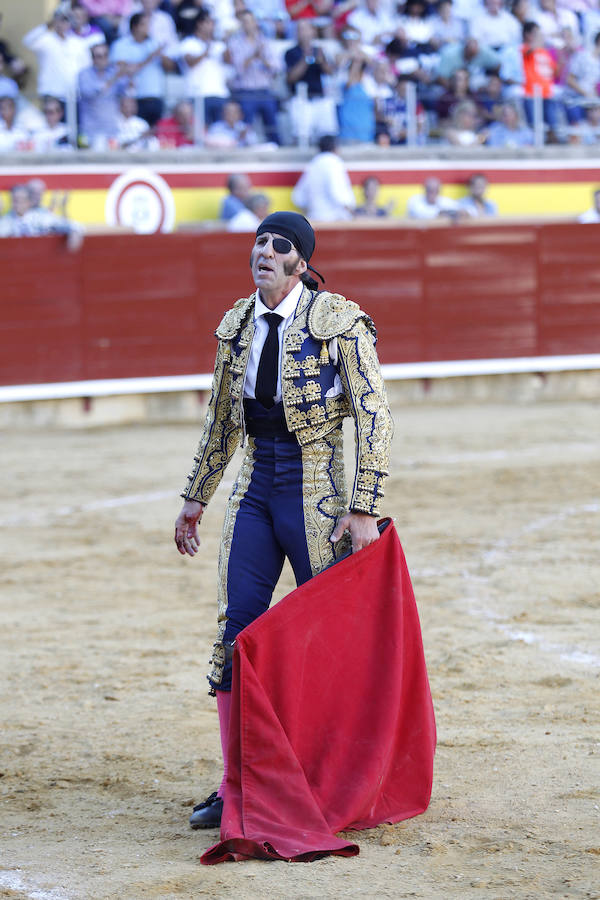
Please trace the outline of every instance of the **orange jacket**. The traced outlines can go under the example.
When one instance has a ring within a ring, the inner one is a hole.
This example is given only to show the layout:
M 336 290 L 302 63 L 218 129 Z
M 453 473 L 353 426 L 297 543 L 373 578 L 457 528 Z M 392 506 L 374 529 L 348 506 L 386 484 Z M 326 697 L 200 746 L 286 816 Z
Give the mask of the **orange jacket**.
M 539 86 L 542 98 L 547 99 L 552 97 L 554 92 L 554 83 L 556 71 L 556 63 L 549 51 L 543 48 L 532 48 L 529 44 L 524 44 L 521 49 L 522 51 L 525 80 L 524 87 L 524 96 L 530 98 L 535 97 L 535 85 Z

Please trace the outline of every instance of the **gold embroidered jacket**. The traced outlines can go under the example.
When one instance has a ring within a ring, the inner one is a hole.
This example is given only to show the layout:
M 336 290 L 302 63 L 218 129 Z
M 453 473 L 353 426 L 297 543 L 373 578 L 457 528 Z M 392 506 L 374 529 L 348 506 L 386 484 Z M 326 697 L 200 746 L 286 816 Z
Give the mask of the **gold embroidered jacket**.
M 312 292 L 304 286 L 293 320 L 284 332 L 282 352 L 282 397 L 287 425 L 302 447 L 323 437 L 339 425 L 344 417 L 352 415 L 355 423 L 356 467 L 349 509 L 379 515 L 384 479 L 388 473 L 392 423 L 375 347 L 376 331 L 372 320 L 354 303 L 337 294 Z M 245 441 L 243 401 L 244 380 L 254 332 L 255 294 L 240 300 L 225 315 L 215 334 L 219 339 L 211 394 L 205 424 L 183 497 L 207 503 L 212 496 L 240 440 Z

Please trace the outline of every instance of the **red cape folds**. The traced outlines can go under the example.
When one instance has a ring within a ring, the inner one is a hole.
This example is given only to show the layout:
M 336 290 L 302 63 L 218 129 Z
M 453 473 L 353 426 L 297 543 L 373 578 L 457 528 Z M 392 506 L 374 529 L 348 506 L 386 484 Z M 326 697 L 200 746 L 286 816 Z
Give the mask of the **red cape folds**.
M 335 832 L 396 822 L 424 812 L 430 800 L 435 742 L 435 722 L 423 651 L 418 615 L 404 555 L 394 526 L 390 523 L 378 541 L 320 574 L 288 595 L 240 633 L 235 648 L 229 744 L 228 776 L 219 843 L 207 850 L 200 860 L 205 864 L 252 858 L 310 861 L 330 854 L 349 856 L 359 853 L 358 846 L 335 836 Z

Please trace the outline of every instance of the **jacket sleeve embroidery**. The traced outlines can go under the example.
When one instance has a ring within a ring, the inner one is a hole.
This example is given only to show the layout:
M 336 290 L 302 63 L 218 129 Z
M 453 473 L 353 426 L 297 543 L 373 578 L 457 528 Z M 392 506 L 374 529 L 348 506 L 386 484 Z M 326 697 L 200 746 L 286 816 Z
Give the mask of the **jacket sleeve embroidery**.
M 353 511 L 363 512 L 376 516 L 380 515 L 380 502 L 384 492 L 383 487 L 388 472 L 393 425 L 372 333 L 368 323 L 358 319 L 338 340 L 340 371 L 346 394 L 350 402 L 355 428 L 356 469 L 349 507 Z
M 231 380 L 230 363 L 230 344 L 220 339 L 217 352 L 211 394 L 203 430 L 195 457 L 192 471 L 188 476 L 188 483 L 181 495 L 186 499 L 196 500 L 206 504 L 211 499 L 240 440 L 241 428 L 232 418 Z

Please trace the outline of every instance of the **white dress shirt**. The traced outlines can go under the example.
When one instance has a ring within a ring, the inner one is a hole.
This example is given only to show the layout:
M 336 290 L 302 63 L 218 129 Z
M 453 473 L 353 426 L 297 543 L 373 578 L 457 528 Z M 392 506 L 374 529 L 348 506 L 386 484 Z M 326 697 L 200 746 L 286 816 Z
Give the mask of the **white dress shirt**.
M 330 221 L 347 220 L 352 218 L 351 210 L 355 207 L 356 203 L 350 179 L 344 161 L 334 152 L 321 152 L 315 156 L 309 164 L 292 191 L 292 202 L 304 211 L 307 218 L 312 221 Z
M 243 394 L 245 398 L 255 399 L 256 378 L 261 354 L 269 329 L 268 322 L 264 319 L 265 314 L 273 312 L 283 317 L 278 327 L 279 349 L 279 357 L 277 387 L 275 402 L 279 402 L 282 398 L 281 391 L 281 364 L 283 335 L 286 328 L 294 318 L 298 302 L 302 292 L 303 285 L 300 281 L 278 305 L 273 311 L 261 302 L 259 290 L 256 296 L 254 314 L 255 330 L 246 372 Z

